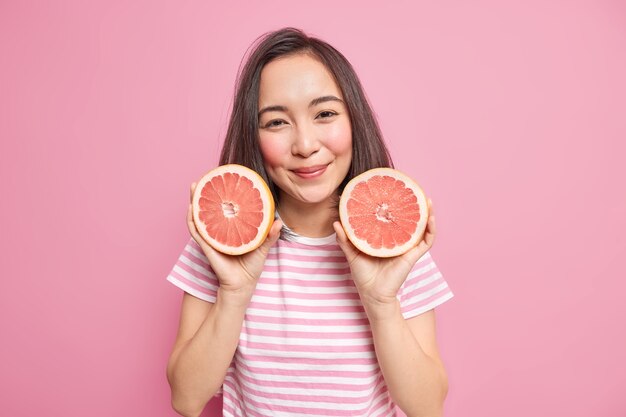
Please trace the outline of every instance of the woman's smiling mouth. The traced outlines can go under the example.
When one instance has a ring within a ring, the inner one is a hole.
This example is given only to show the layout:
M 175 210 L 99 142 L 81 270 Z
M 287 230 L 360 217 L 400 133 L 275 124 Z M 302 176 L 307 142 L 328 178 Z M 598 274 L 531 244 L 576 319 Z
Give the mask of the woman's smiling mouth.
M 323 174 L 328 166 L 328 164 L 324 165 L 319 165 L 308 167 L 297 168 L 292 170 L 293 173 L 302 178 L 308 179 L 317 177 Z

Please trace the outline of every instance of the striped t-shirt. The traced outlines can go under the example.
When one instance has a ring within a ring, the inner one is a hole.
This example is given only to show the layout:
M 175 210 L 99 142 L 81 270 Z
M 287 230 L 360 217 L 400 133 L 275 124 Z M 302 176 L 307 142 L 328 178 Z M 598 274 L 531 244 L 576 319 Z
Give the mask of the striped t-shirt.
M 295 235 L 286 240 L 278 240 L 271 249 L 246 313 L 237 349 L 222 386 L 224 416 L 396 416 L 395 409 L 376 359 L 369 323 L 352 280 L 346 259 L 334 235 L 324 238 L 308 238 Z M 403 317 L 408 318 L 424 313 L 454 296 L 428 252 L 416 264 L 398 293 Z M 215 303 L 218 282 L 198 244 L 191 238 L 167 279 L 181 289 L 205 301 Z

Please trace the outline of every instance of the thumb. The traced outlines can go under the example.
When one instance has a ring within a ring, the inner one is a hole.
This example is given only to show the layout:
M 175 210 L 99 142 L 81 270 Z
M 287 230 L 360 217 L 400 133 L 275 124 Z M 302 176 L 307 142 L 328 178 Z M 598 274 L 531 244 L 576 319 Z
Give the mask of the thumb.
M 337 237 L 337 241 L 340 247 L 346 256 L 350 264 L 358 255 L 360 251 L 350 242 L 346 235 L 342 225 L 338 220 L 333 223 L 333 227 L 336 233 Z
M 425 249 L 423 245 L 417 245 L 401 256 L 412 268 L 418 260 L 424 255 L 427 250 L 427 248 Z
M 269 253 L 269 250 L 279 238 L 281 229 L 282 229 L 283 225 L 282 221 L 280 219 L 276 219 L 273 223 L 267 236 L 265 241 L 259 248 L 265 256 Z

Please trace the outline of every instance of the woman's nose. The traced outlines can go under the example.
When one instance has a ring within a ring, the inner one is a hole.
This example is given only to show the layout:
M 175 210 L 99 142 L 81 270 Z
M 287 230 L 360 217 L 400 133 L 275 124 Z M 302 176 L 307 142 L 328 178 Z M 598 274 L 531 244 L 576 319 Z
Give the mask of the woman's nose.
M 317 152 L 320 148 L 320 143 L 316 135 L 315 130 L 311 127 L 306 126 L 298 127 L 295 132 L 295 137 L 292 146 L 292 155 L 299 155 L 303 157 L 307 157 Z

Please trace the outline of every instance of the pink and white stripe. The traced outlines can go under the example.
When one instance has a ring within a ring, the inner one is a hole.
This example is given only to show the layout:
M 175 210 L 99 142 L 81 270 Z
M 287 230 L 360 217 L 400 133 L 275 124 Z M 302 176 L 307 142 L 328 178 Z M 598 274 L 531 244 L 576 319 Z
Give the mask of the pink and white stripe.
M 295 415 L 318 416 L 396 416 L 395 407 L 388 393 L 375 356 L 369 324 L 350 276 L 347 263 L 333 236 L 319 239 L 295 237 L 290 241 L 279 240 L 271 250 L 245 317 L 238 348 L 223 385 L 223 416 L 291 416 Z M 409 318 L 431 309 L 454 296 L 428 252 L 417 262 L 398 294 L 403 316 Z M 207 302 L 215 302 L 219 284 L 199 246 L 192 238 L 183 251 L 167 279 L 181 289 Z

